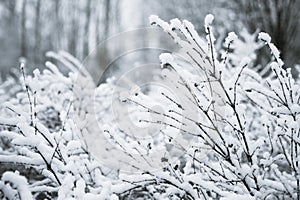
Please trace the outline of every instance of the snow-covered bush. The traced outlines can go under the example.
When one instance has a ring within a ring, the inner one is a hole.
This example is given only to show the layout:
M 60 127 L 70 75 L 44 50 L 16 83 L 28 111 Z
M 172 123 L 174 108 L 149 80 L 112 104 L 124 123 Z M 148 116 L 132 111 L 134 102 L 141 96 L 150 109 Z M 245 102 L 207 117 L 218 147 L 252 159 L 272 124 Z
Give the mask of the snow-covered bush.
M 15 198 L 24 199 L 32 199 L 32 195 L 29 189 L 29 186 L 26 178 L 22 176 L 20 176 L 18 172 L 14 173 L 9 171 L 3 174 L 0 183 L 0 188 L 2 192 L 1 196 L 0 197 L 3 199 L 7 198 L 10 199 L 17 199 Z
M 127 155 L 127 164 L 134 168 L 135 174 L 121 171 L 120 178 L 125 182 L 114 191 L 124 197 L 139 195 L 145 198 L 162 199 L 256 199 L 300 199 L 300 193 L 299 161 L 300 155 L 300 103 L 299 82 L 293 79 L 289 68 L 285 70 L 277 48 L 273 44 L 269 35 L 265 33 L 259 33 L 259 39 L 269 47 L 274 58 L 266 67 L 272 69 L 273 76 L 265 78 L 249 68 L 250 58 L 239 57 L 239 63 L 234 67 L 228 64 L 229 52 L 219 56 L 214 46 L 214 40 L 211 24 L 214 16 L 208 15 L 205 20 L 205 28 L 207 35 L 206 41 L 200 38 L 188 21 L 171 20 L 169 24 L 155 16 L 150 17 L 151 24 L 159 26 L 172 37 L 181 48 L 179 54 L 164 54 L 160 55 L 162 70 L 160 82 L 166 87 L 160 90 L 152 90 L 145 92 L 138 88 L 120 92 L 118 97 L 121 105 L 129 108 L 135 105 L 135 110 L 139 110 L 139 114 L 128 112 L 129 118 L 143 124 L 159 124 L 159 133 L 152 138 L 157 142 L 150 143 L 151 149 L 141 143 L 144 138 L 118 137 L 120 130 L 114 135 L 115 129 L 109 127 L 104 131 L 109 133 L 111 138 Z M 237 37 L 234 33 L 229 33 L 225 43 L 228 48 Z M 156 151 L 160 159 L 154 156 Z M 217 61 L 218 56 L 223 59 Z M 132 144 L 134 139 L 136 145 Z
M 161 64 L 160 74 L 153 78 L 155 84 L 142 88 L 128 80 L 116 80 L 112 78 L 97 88 L 86 70 L 78 61 L 65 52 L 55 53 L 51 52 L 47 55 L 58 61 L 70 71 L 65 75 L 51 62 L 46 63 L 47 68 L 42 72 L 35 70 L 32 77 L 26 74 L 26 67 L 22 62 L 20 66 L 22 90 L 16 87 L 11 94 L 7 92 L 15 82 L 7 82 L 1 85 L 0 146 L 0 169 L 2 173 L 0 180 L 0 198 L 5 199 L 178 199 L 300 199 L 300 118 L 300 92 L 299 81 L 293 78 L 289 69 L 285 70 L 279 52 L 272 42 L 268 34 L 260 32 L 259 37 L 262 43 L 255 43 L 247 53 L 239 52 L 244 42 L 238 42 L 238 35 L 230 32 L 225 40 L 226 51 L 215 49 L 212 29 L 213 15 L 208 15 L 205 19 L 206 40 L 199 37 L 190 22 L 173 19 L 168 23 L 155 16 L 150 17 L 151 24 L 158 26 L 169 35 L 180 48 L 178 53 L 165 53 L 160 56 Z M 265 68 L 272 71 L 273 75 L 265 77 L 258 73 L 250 67 L 256 49 L 264 43 L 270 48 L 273 58 Z M 252 36 L 249 41 L 245 38 L 245 43 L 251 44 Z
M 105 173 L 96 160 L 92 157 L 87 149 L 78 138 L 82 129 L 76 124 L 74 118 L 82 112 L 89 112 L 86 110 L 76 110 L 75 104 L 84 104 L 86 97 L 77 95 L 75 91 L 80 89 L 80 80 L 85 80 L 83 86 L 87 92 L 90 88 L 95 89 L 93 83 L 83 68 L 80 67 L 76 60 L 66 53 L 62 52 L 59 54 L 49 53 L 50 56 L 63 63 L 65 67 L 69 68 L 70 73 L 66 76 L 62 74 L 54 64 L 50 62 L 45 63 L 47 68 L 41 73 L 35 69 L 33 77 L 25 74 L 25 66 L 22 62 L 19 69 L 22 73 L 21 81 L 24 89 L 16 93 L 16 97 L 11 97 L 8 101 L 2 104 L 2 111 L 0 119 L 1 129 L 0 133 L 1 137 L 10 141 L 10 149 L 5 149 L 1 148 L 0 159 L 1 167 L 7 166 L 9 170 L 16 170 L 21 171 L 15 173 L 7 171 L 3 175 L 0 183 L 2 194 L 0 195 L 2 199 L 30 199 L 34 198 L 43 199 L 110 199 L 109 183 L 104 191 L 103 186 L 106 182 Z M 28 173 L 30 169 L 34 170 L 34 174 Z M 24 166 L 21 169 L 17 166 Z

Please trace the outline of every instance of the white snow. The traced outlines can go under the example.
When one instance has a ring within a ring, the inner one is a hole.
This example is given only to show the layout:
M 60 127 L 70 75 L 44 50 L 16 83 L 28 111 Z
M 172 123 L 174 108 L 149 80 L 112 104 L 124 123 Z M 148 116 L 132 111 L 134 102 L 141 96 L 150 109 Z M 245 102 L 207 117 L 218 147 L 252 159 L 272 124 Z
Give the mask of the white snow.
M 270 43 L 271 42 L 271 38 L 269 34 L 264 32 L 260 32 L 258 36 L 258 38 L 266 42 L 266 43 Z
M 6 171 L 2 176 L 2 180 L 5 181 L 12 183 L 13 186 L 18 189 L 18 194 L 19 192 L 20 199 L 24 199 L 28 200 L 33 199 L 33 198 L 28 186 L 29 186 L 26 178 L 20 175 L 19 174 L 18 172 L 12 173 L 14 172 Z
M 232 194 L 228 195 L 225 197 L 221 197 L 220 200 L 235 200 L 233 199 L 240 200 L 255 200 L 255 197 L 248 195 L 247 195 Z
M 58 199 L 118 199 L 116 194 L 131 189 L 137 185 L 150 190 L 157 199 L 162 199 L 168 195 L 178 194 L 180 199 L 185 193 L 195 199 L 199 199 L 195 186 L 199 185 L 208 199 L 217 196 L 223 199 L 252 199 L 261 197 L 265 193 L 287 191 L 293 193 L 296 181 L 294 174 L 282 169 L 281 163 L 287 164 L 299 159 L 290 149 L 291 133 L 295 143 L 299 143 L 296 130 L 300 128 L 299 119 L 300 110 L 299 101 L 299 81 L 292 78 L 290 70 L 283 69 L 279 51 L 271 41 L 271 37 L 266 33 L 260 33 L 258 37 L 269 46 L 275 59 L 264 68 L 280 75 L 276 79 L 263 77 L 249 66 L 239 74 L 242 66 L 253 63 L 253 57 L 236 51 L 236 65 L 229 58 L 223 66 L 219 58 L 219 52 L 212 48 L 214 40 L 213 33 L 210 28 L 215 16 L 209 14 L 205 19 L 205 28 L 210 30 L 206 41 L 201 39 L 190 22 L 173 19 L 168 23 L 155 16 L 150 16 L 150 22 L 154 22 L 172 37 L 175 43 L 181 47 L 180 55 L 167 53 L 161 54 L 159 58 L 163 66 L 168 63 L 173 66 L 158 70 L 157 84 L 151 85 L 144 91 L 144 85 L 137 84 L 129 77 L 126 83 L 117 87 L 118 79 L 112 79 L 94 90 L 93 84 L 88 81 L 77 69 L 81 64 L 68 55 L 49 53 L 52 57 L 59 58 L 72 72 L 66 77 L 54 63 L 46 62 L 48 69 L 42 72 L 34 71 L 34 77 L 28 76 L 25 81 L 31 92 L 38 88 L 46 88 L 46 91 L 39 90 L 35 95 L 37 103 L 32 110 L 43 113 L 48 107 L 53 107 L 58 113 L 58 121 L 64 125 L 58 124 L 58 130 L 51 131 L 41 118 L 32 115 L 26 91 L 19 92 L 6 103 L 2 103 L 0 122 L 5 128 L 0 130 L 0 137 L 8 139 L 14 150 L 0 147 L 0 162 L 13 163 L 34 167 L 46 179 L 28 183 L 24 177 L 12 172 L 5 172 L 0 181 L 0 190 L 4 187 L 14 195 L 19 192 L 23 199 L 32 199 L 31 192 L 39 192 L 44 190 L 57 191 Z M 207 75 L 207 70 L 212 64 L 209 59 L 212 54 L 213 50 L 216 70 L 222 72 L 222 76 L 215 77 Z M 236 33 L 230 32 L 224 42 L 234 49 L 238 40 Z M 251 164 L 245 156 L 246 150 L 246 142 L 252 159 Z M 94 96 L 92 104 L 87 94 L 80 93 L 87 90 Z M 278 137 L 285 137 L 282 149 L 278 143 Z M 249 196 L 245 184 L 252 190 L 256 197 Z M 262 191 L 256 190 L 254 175 L 257 179 Z M 156 187 L 165 186 L 163 195 Z M 83 137 L 86 143 L 81 143 L 77 136 Z M 72 105 L 69 113 L 67 108 L 72 100 Z M 119 103 L 120 109 L 114 106 Z M 258 45 L 250 51 L 258 49 Z M 269 136 L 268 128 L 272 129 Z M 219 120 L 222 124 L 219 130 Z M 274 147 L 274 153 L 269 149 Z M 245 177 L 245 183 L 240 180 Z M 207 195 L 208 190 L 212 196 Z M 223 83 L 222 88 L 219 81 Z M 93 156 L 101 161 L 95 160 Z
M 181 29 L 182 28 L 182 24 L 181 21 L 177 18 L 170 20 L 170 25 L 175 28 L 177 29 Z
M 239 37 L 233 32 L 229 32 L 231 33 L 228 33 L 228 35 L 225 40 L 225 45 L 227 46 Z
M 156 23 L 159 19 L 160 18 L 156 15 L 151 15 L 149 18 L 150 25 L 151 24 Z
M 162 64 L 168 63 L 169 64 L 173 63 L 174 59 L 174 57 L 169 53 L 164 53 L 160 55 L 159 58 L 161 60 Z
M 205 30 L 207 31 L 208 28 L 212 23 L 214 19 L 214 16 L 212 14 L 208 14 L 208 16 L 207 14 L 204 21 L 205 25 Z

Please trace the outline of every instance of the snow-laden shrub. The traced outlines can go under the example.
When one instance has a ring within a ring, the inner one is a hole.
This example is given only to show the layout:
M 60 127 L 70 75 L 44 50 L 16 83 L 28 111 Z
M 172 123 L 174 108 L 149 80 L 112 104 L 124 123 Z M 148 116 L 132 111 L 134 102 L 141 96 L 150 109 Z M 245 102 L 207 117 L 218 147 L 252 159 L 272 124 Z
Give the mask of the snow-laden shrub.
M 238 37 L 233 40 L 230 43 L 230 40 L 223 42 L 223 47 L 231 53 L 229 53 L 225 51 L 223 54 L 226 58 L 227 55 L 228 63 L 228 64 L 232 65 L 232 67 L 238 66 L 240 64 L 241 58 L 246 57 L 248 57 L 251 61 L 255 61 L 257 57 L 257 51 L 262 48 L 263 44 L 258 41 L 257 40 L 258 33 L 256 32 L 252 34 L 248 33 L 247 29 L 243 29 L 242 31 L 238 33 Z M 253 63 L 248 63 L 251 64 Z
M 74 118 L 80 116 L 80 113 L 87 113 L 89 110 L 77 110 L 75 104 L 85 104 L 85 96 L 76 95 L 76 90 L 82 90 L 83 86 L 86 92 L 95 87 L 89 76 L 79 65 L 76 60 L 66 53 L 62 52 L 59 54 L 49 53 L 49 56 L 55 58 L 71 71 L 67 75 L 63 75 L 53 63 L 49 62 L 45 63 L 47 68 L 41 74 L 39 70 L 35 70 L 33 76 L 26 75 L 25 66 L 22 62 L 20 67 L 23 90 L 17 92 L 15 97 L 11 97 L 8 101 L 2 104 L 0 122 L 1 127 L 0 136 L 8 141 L 10 145 L 10 149 L 1 148 L 0 155 L 0 159 L 1 167 L 7 166 L 7 170 L 16 170 L 20 171 L 20 175 L 8 171 L 3 174 L 0 182 L 2 194 L 1 198 L 6 199 L 29 199 L 33 198 L 42 199 L 110 199 L 110 190 L 105 177 L 105 173 L 99 164 L 90 154 L 86 146 L 84 146 L 78 137 L 81 131 L 86 131 L 77 124 Z M 83 118 L 81 122 L 93 127 L 92 122 L 86 122 Z M 30 169 L 34 169 L 34 174 L 29 173 Z M 85 82 L 84 86 L 79 84 Z M 24 166 L 21 169 L 17 166 Z M 106 185 L 104 190 L 102 185 Z
M 22 176 L 21 177 L 17 171 L 16 173 L 10 172 L 8 171 L 3 174 L 0 183 L 0 189 L 2 192 L 2 194 L 0 194 L 1 199 L 6 199 L 4 198 L 13 199 L 32 199 L 32 195 L 30 189 L 29 191 L 29 186 L 26 178 Z
M 263 77 L 251 68 L 253 53 L 262 44 L 256 44 L 245 54 L 238 52 L 243 43 L 233 43 L 239 41 L 234 33 L 229 33 L 225 41 L 226 53 L 215 48 L 211 24 L 214 17 L 208 14 L 205 21 L 206 40 L 200 38 L 190 22 L 175 19 L 167 23 L 155 16 L 151 16 L 151 24 L 161 27 L 181 49 L 178 53 L 166 53 L 161 55 L 161 74 L 155 78 L 157 84 L 149 85 L 146 89 L 130 83 L 117 85 L 113 78 L 96 87 L 83 66 L 75 59 L 66 53 L 49 53 L 48 56 L 57 60 L 70 71 L 67 75 L 61 73 L 57 66 L 50 62 L 46 62 L 47 69 L 42 72 L 35 70 L 32 77 L 27 75 L 25 64 L 20 64 L 22 90 L 12 90 L 13 95 L 6 92 L 13 84 L 8 82 L 0 87 L 1 97 L 0 132 L 1 142 L 0 155 L 1 171 L 0 188 L 0 199 L 119 199 L 189 199 L 300 199 L 299 159 L 300 155 L 300 95 L 299 81 L 293 79 L 289 69 L 285 70 L 279 52 L 266 33 L 259 33 L 259 39 L 269 47 L 274 58 L 265 68 L 272 71 L 273 76 Z M 93 156 L 97 156 L 99 160 L 95 160 Z
M 159 125 L 159 134 L 152 138 L 151 148 L 142 144 L 139 138 L 119 137 L 119 133 L 129 131 L 119 130 L 109 127 L 104 131 L 127 156 L 126 160 L 135 173 L 121 172 L 120 179 L 124 180 L 124 184 L 116 186 L 113 190 L 121 196 L 129 198 L 135 195 L 155 199 L 290 199 L 300 199 L 300 159 L 300 103 L 299 82 L 293 79 L 289 68 L 285 70 L 278 50 L 271 41 L 270 35 L 263 33 L 259 33 L 259 39 L 269 47 L 274 58 L 266 67 L 271 69 L 274 78 L 265 78 L 249 68 L 250 58 L 239 57 L 239 62 L 234 68 L 227 64 L 230 52 L 219 56 L 217 51 L 214 47 L 214 40 L 211 24 L 214 16 L 208 15 L 205 20 L 205 28 L 207 35 L 206 41 L 200 38 L 189 21 L 171 20 L 169 24 L 155 16 L 150 17 L 151 24 L 159 26 L 173 38 L 175 43 L 181 47 L 180 54 L 164 54 L 160 55 L 162 70 L 161 82 L 165 85 L 165 89 L 144 92 L 139 89 L 120 92 L 118 97 L 121 105 L 130 108 L 135 106 L 139 113 L 128 113 L 130 120 L 134 120 L 138 123 Z M 236 34 L 230 33 L 225 42 L 228 48 L 236 38 Z M 158 151 L 159 158 L 152 156 Z M 223 59 L 217 61 L 218 56 Z M 125 160 L 120 158 L 120 163 Z

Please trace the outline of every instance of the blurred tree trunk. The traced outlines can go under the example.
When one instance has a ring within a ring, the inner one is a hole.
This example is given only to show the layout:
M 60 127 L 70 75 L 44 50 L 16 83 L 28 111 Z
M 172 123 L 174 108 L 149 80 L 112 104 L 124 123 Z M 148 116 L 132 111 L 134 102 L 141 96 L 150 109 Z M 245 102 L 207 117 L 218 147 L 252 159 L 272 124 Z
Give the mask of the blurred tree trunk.
M 104 13 L 104 18 L 103 27 L 104 27 L 102 39 L 107 40 L 109 36 L 110 30 L 111 21 L 110 17 L 111 7 L 111 1 L 109 0 L 105 0 L 104 3 L 103 9 Z M 101 45 L 101 49 L 97 49 L 97 62 L 101 69 L 102 68 L 103 70 L 107 67 L 107 63 L 111 60 L 110 59 L 111 50 L 109 46 L 105 45 L 106 46 Z M 106 44 L 105 42 L 104 44 Z
M 87 56 L 89 52 L 89 29 L 90 25 L 91 11 L 91 5 L 92 1 L 91 0 L 87 0 L 86 2 L 86 6 L 85 11 L 86 17 L 84 31 L 85 36 L 83 42 L 84 42 L 83 47 L 83 57 Z
M 40 44 L 41 36 L 40 29 L 41 31 L 40 26 L 40 14 L 41 0 L 37 0 L 36 8 L 35 13 L 36 11 L 35 22 L 35 49 L 34 49 L 35 51 L 34 56 L 35 64 L 38 64 L 40 60 Z
M 110 31 L 110 20 L 111 4 L 111 0 L 105 0 L 105 12 L 104 10 L 105 14 L 104 27 L 104 38 L 107 39 L 109 35 Z
M 96 10 L 95 8 L 96 12 L 96 19 L 95 21 L 96 25 L 95 29 L 96 29 L 95 35 L 96 33 L 96 43 L 99 44 L 101 40 L 100 33 L 100 12 L 101 14 L 100 10 L 101 6 L 100 8 L 101 3 L 100 5 L 99 1 L 96 0 Z
M 23 0 L 22 4 L 21 19 L 21 52 L 20 56 L 25 58 L 27 55 L 27 49 L 26 44 L 27 46 L 26 39 L 26 10 L 27 0 Z
M 61 42 L 60 35 L 62 30 L 61 29 L 60 23 L 61 24 L 60 20 L 61 20 L 59 15 L 60 9 L 60 0 L 55 0 L 55 28 L 54 26 L 55 30 L 56 28 L 55 35 L 54 45 L 53 45 L 56 49 L 56 50 L 60 49 L 60 40 Z
M 70 35 L 69 48 L 68 48 L 70 53 L 75 56 L 77 56 L 77 46 L 78 34 L 79 30 L 78 30 L 77 7 L 77 1 L 71 1 L 72 5 L 70 5 L 72 9 L 71 10 L 71 14 L 73 14 L 69 17 L 71 17 L 71 26 Z
M 115 19 L 117 28 L 117 32 L 120 32 L 121 30 L 121 13 L 120 4 L 120 0 L 115 0 Z M 144 14 L 144 10 L 142 9 L 141 13 L 142 11 Z
M 7 6 L 10 13 L 9 12 L 10 16 L 11 17 L 13 18 L 15 15 L 16 1 L 17 0 L 11 0 L 7 2 L 9 4 Z

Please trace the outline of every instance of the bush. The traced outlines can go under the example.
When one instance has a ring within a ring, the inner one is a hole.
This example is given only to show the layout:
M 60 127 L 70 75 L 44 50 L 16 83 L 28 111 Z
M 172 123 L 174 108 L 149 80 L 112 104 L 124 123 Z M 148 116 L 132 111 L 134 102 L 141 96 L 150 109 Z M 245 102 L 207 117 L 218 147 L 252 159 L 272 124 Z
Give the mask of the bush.
M 161 55 L 161 74 L 155 79 L 162 87 L 151 85 L 145 89 L 131 84 L 129 89 L 119 87 L 113 78 L 96 88 L 91 78 L 78 61 L 65 52 L 47 54 L 61 62 L 70 71 L 68 75 L 63 75 L 53 63 L 46 62 L 47 69 L 42 72 L 35 70 L 33 76 L 26 75 L 24 63 L 20 65 L 23 91 L 16 90 L 15 97 L 5 98 L 1 111 L 0 126 L 1 143 L 0 156 L 1 168 L 6 162 L 11 169 L 4 169 L 0 182 L 0 197 L 4 199 L 46 199 L 216 199 L 300 199 L 299 159 L 300 153 L 300 96 L 299 80 L 294 80 L 289 69 L 285 70 L 279 52 L 266 33 L 259 33 L 259 39 L 269 47 L 273 55 L 273 60 L 265 67 L 272 70 L 273 75 L 264 78 L 249 67 L 250 59 L 230 55 L 237 37 L 234 33 L 229 33 L 225 41 L 226 49 L 221 56 L 215 48 L 211 24 L 214 16 L 208 15 L 205 20 L 206 40 L 201 39 L 188 21 L 172 20 L 169 24 L 155 16 L 150 17 L 151 24 L 161 27 L 180 47 L 179 53 L 166 53 Z M 111 165 L 117 165 L 115 169 L 110 169 Z
M 172 20 L 169 24 L 155 16 L 151 16 L 151 23 L 160 27 L 171 36 L 181 48 L 181 54 L 164 54 L 160 55 L 162 70 L 161 82 L 165 86 L 160 91 L 154 90 L 146 93 L 137 88 L 138 92 L 126 91 L 120 92 L 120 103 L 129 108 L 135 105 L 137 110 L 141 110 L 138 116 L 139 123 L 158 124 L 160 136 L 155 138 L 157 142 L 151 142 L 152 149 L 147 148 L 150 153 L 143 153 L 148 146 L 143 145 L 141 141 L 135 146 L 136 152 L 132 151 L 132 144 L 136 138 L 117 138 L 120 134 L 113 129 L 109 130 L 116 142 L 129 155 L 126 159 L 135 171 L 141 172 L 132 176 L 124 173 L 121 177 L 126 180 L 127 189 L 119 192 L 125 196 L 135 191 L 148 191 L 152 198 L 191 199 L 225 199 L 240 198 L 249 199 L 253 198 L 266 199 L 294 199 L 299 198 L 299 107 L 299 82 L 293 79 L 289 68 L 285 71 L 278 52 L 267 33 L 260 33 L 259 37 L 270 49 L 274 58 L 266 67 L 272 70 L 273 75 L 264 78 L 247 66 L 252 60 L 240 58 L 239 65 L 234 65 L 228 58 L 228 51 L 223 56 L 219 56 L 214 48 L 211 23 L 213 16 L 207 16 L 206 21 L 207 42 L 201 39 L 194 30 L 192 25 L 186 21 Z M 237 37 L 235 33 L 229 33 L 225 42 L 228 50 Z M 155 158 L 154 152 L 158 152 L 161 157 Z M 141 167 L 141 159 L 146 160 Z M 223 59 L 217 61 L 218 56 Z
M 105 199 L 110 195 L 109 191 L 103 194 L 101 189 L 105 179 L 105 174 L 100 166 L 81 143 L 77 135 L 83 130 L 76 127 L 74 120 L 75 113 L 80 111 L 73 109 L 73 104 L 84 102 L 83 98 L 79 99 L 74 96 L 74 83 L 79 77 L 88 81 L 86 82 L 92 84 L 89 86 L 85 85 L 86 89 L 93 86 L 92 81 L 79 68 L 67 53 L 62 52 L 59 54 L 50 53 L 49 55 L 58 59 L 71 70 L 68 76 L 64 76 L 55 65 L 49 62 L 46 63 L 47 69 L 41 74 L 38 69 L 34 71 L 34 77 L 25 75 L 25 66 L 21 63 L 20 68 L 22 75 L 21 80 L 23 84 L 23 91 L 19 92 L 2 106 L 2 117 L 0 118 L 1 130 L 1 138 L 5 138 L 9 140 L 10 144 L 13 148 L 3 148 L 0 155 L 1 167 L 4 167 L 4 163 L 9 163 L 11 170 L 19 170 L 20 172 L 5 172 L 2 176 L 1 185 L 2 197 L 8 199 L 29 199 L 30 195 L 37 199 L 78 199 Z M 30 174 L 28 169 L 33 169 L 35 173 Z M 26 167 L 20 170 L 19 165 Z M 8 176 L 16 178 L 11 179 L 7 178 Z M 26 198 L 22 195 L 27 195 Z

